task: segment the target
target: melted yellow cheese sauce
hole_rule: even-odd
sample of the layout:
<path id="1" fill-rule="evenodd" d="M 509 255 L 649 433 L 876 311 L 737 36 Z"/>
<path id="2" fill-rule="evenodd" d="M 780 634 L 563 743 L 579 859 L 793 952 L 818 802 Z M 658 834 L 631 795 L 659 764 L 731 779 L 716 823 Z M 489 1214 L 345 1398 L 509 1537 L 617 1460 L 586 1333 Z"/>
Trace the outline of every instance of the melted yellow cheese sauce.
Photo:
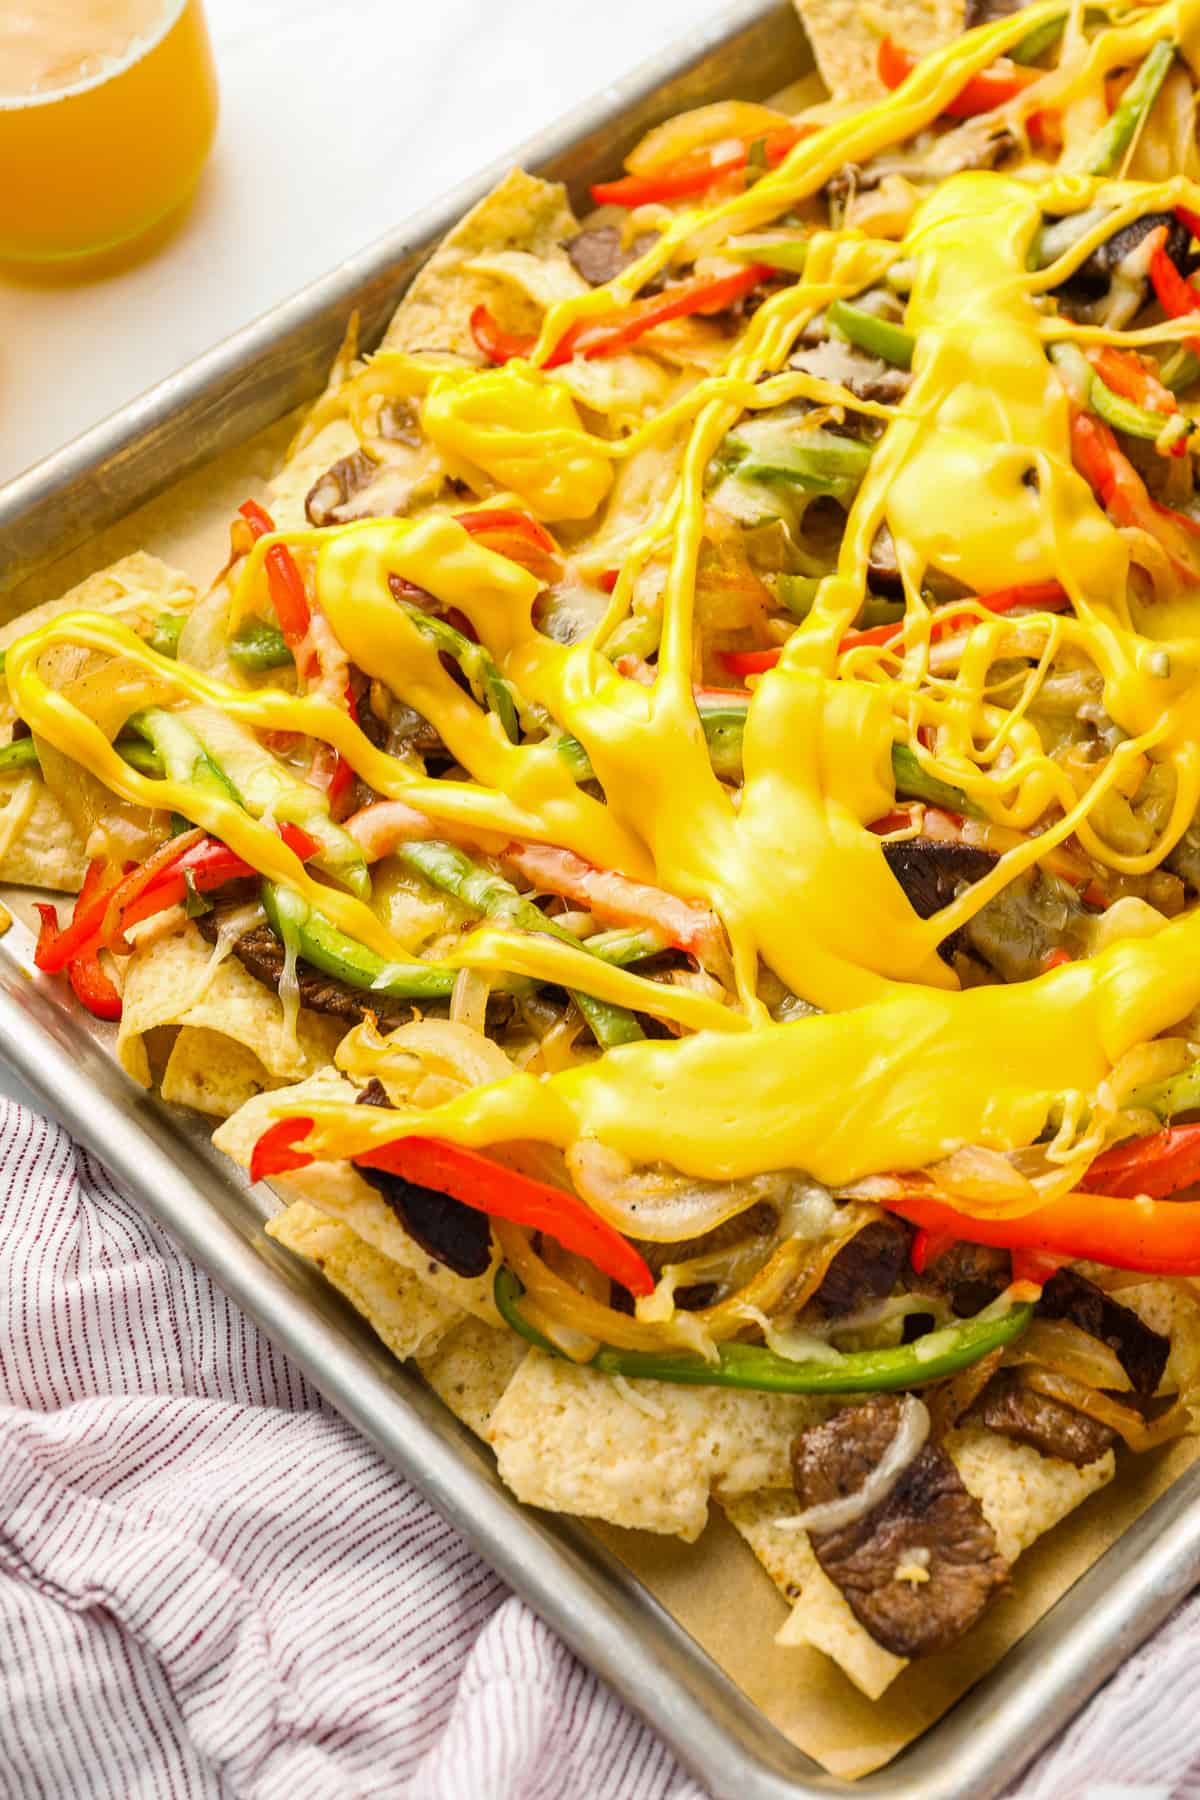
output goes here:
<path id="1" fill-rule="evenodd" d="M 1122 1058 L 1200 1005 L 1200 913 L 1025 984 L 961 992 L 937 945 L 1019 873 L 1073 833 L 1096 858 L 1125 873 L 1158 865 L 1200 804 L 1200 614 L 1184 600 L 1154 639 L 1135 628 L 1127 601 L 1130 549 L 1072 465 L 1068 398 L 1045 353 L 1054 335 L 1090 336 L 1046 312 L 1041 299 L 1113 226 L 1101 226 L 1049 271 L 1029 272 L 1042 213 L 1106 204 L 1127 216 L 1200 194 L 1182 179 L 1159 188 L 1079 176 L 1069 128 L 1062 169 L 953 175 L 920 207 L 902 246 L 846 230 L 815 235 L 803 278 L 762 304 L 721 370 L 622 440 L 593 435 L 546 358 L 573 323 L 603 314 L 679 253 L 767 224 L 813 195 L 846 161 L 865 159 L 929 126 L 964 83 L 1062 5 L 1048 1 L 936 52 L 897 93 L 816 133 L 744 194 L 673 220 L 653 250 L 611 287 L 551 308 L 532 358 L 482 373 L 380 357 L 367 373 L 372 390 L 419 394 L 426 436 L 548 522 L 591 519 L 618 464 L 658 437 L 679 444 L 675 485 L 626 555 L 606 622 L 591 640 L 565 647 L 535 629 L 536 579 L 441 516 L 285 534 L 349 660 L 435 724 L 467 780 L 428 780 L 379 752 L 330 700 L 234 687 L 157 657 L 127 628 L 93 616 L 61 616 L 8 650 L 7 678 L 16 707 L 36 732 L 135 804 L 178 809 L 386 958 L 405 954 L 367 903 L 313 879 L 269 827 L 223 797 L 137 774 L 110 747 L 120 720 L 93 721 L 38 672 L 46 650 L 65 643 L 124 658 L 151 689 L 219 708 L 252 728 L 307 733 L 333 744 L 367 782 L 487 848 L 514 837 L 554 844 L 716 910 L 730 936 L 737 1004 L 653 983 L 556 942 L 479 929 L 456 952 L 463 966 L 523 973 L 673 1020 L 692 1035 L 626 1046 L 548 1077 L 521 1074 L 422 1113 L 314 1103 L 315 1149 L 348 1154 L 410 1129 L 477 1146 L 530 1138 L 562 1146 L 591 1134 L 632 1157 L 715 1179 L 796 1166 L 835 1186 L 875 1171 L 926 1166 L 964 1142 L 1005 1150 L 1031 1143 L 1069 1100 L 1092 1096 Z M 693 700 L 695 591 L 709 461 L 742 412 L 799 395 L 889 419 L 848 519 L 838 567 L 749 704 L 740 794 L 714 777 Z M 1004 825 L 1049 824 L 933 920 L 916 917 L 868 826 L 894 804 L 891 749 L 897 739 Z M 914 267 L 906 324 L 917 340 L 912 387 L 899 408 L 870 407 L 829 383 L 781 369 L 805 325 L 832 299 L 868 288 L 900 256 Z M 388 590 L 397 574 L 464 613 L 509 680 L 584 746 L 607 803 L 578 788 L 552 747 L 509 744 L 498 724 L 458 687 Z M 1057 579 L 1073 601 L 1072 615 L 1026 617 L 1019 628 L 1036 670 L 1018 707 L 990 697 L 991 665 L 1012 650 L 1012 623 L 977 612 L 953 672 L 931 673 L 935 617 L 922 593 L 926 570 L 956 578 L 976 593 Z M 1040 671 L 1066 646 L 1100 670 L 1105 708 L 1127 738 L 1082 784 L 1046 753 L 1026 711 Z M 1038 99 L 1086 112 L 1108 73 L 1170 36 L 1190 60 L 1200 31 L 1200 0 L 1172 0 L 1081 46 L 1037 87 Z M 1106 844 L 1089 819 L 1106 793 L 1134 786 L 1148 754 L 1172 767 L 1176 798 L 1159 844 L 1136 857 Z M 656 555 L 667 559 L 658 678 L 648 687 L 622 677 L 602 652 L 606 636 L 626 614 L 638 575 Z M 869 548 L 883 524 L 898 544 L 908 608 L 900 647 L 838 649 L 864 602 Z M 759 961 L 825 1015 L 774 1024 L 756 996 Z M 234 612 L 262 604 L 264 539 L 243 566 Z M 1022 95 L 1001 115 L 1019 123 L 1033 103 Z"/>

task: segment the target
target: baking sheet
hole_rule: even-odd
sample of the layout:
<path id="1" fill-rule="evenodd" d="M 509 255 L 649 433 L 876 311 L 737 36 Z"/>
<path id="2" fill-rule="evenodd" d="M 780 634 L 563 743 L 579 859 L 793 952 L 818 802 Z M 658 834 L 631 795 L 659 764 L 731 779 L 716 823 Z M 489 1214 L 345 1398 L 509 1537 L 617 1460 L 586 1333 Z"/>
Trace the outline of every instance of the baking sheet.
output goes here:
<path id="1" fill-rule="evenodd" d="M 828 1782 L 806 1780 L 800 1750 L 840 1778 L 878 1770 L 981 1680 L 978 1697 L 868 1789 L 896 1794 L 985 1794 L 1009 1780 L 1019 1763 L 1191 1583 L 1200 1559 L 1200 1524 L 1194 1504 L 1197 1446 L 1185 1445 L 1123 1464 L 1117 1480 L 1017 1563 L 1013 1588 L 962 1647 L 905 1672 L 881 1702 L 867 1702 L 819 1652 L 773 1645 L 788 1608 L 739 1538 L 716 1515 L 698 1547 L 609 1528 L 538 1519 L 499 1489 L 487 1452 L 472 1444 L 414 1377 L 398 1369 L 338 1298 L 264 1237 L 260 1200 L 205 1144 L 207 1125 L 169 1112 L 104 1061 L 104 1034 L 80 1018 L 51 981 L 28 990 L 30 939 L 18 926 L 0 950 L 0 1028 L 8 1059 L 302 1364 L 331 1399 L 408 1472 L 547 1617 L 658 1726 L 714 1792 L 752 1796 L 828 1791 Z M 45 599 L 136 546 L 152 550 L 204 585 L 225 559 L 229 518 L 247 494 L 260 494 L 295 422 L 277 421 L 57 559 L 32 554 L 29 575 L 9 564 L 5 616 Z M 741 86 L 733 55 L 685 92 L 660 98 L 666 112 Z M 338 311 L 322 299 L 322 318 L 336 337 L 352 304 L 350 283 Z M 1088 1569 L 1060 1613 L 1028 1637 L 1032 1624 Z M 0 519 L 15 516 L 12 488 L 0 496 Z M 183 411 L 199 397 L 184 386 L 176 390 Z M 769 23 L 780 8 L 741 9 Z M 169 1181 L 143 1139 L 167 1159 Z M 1142 1518 L 1154 1500 L 1166 1495 L 1155 1519 Z M 623 1582 L 608 1559 L 638 1579 Z M 796 72 L 783 58 L 777 77 Z M 414 1417 L 427 1429 L 414 1440 Z"/>

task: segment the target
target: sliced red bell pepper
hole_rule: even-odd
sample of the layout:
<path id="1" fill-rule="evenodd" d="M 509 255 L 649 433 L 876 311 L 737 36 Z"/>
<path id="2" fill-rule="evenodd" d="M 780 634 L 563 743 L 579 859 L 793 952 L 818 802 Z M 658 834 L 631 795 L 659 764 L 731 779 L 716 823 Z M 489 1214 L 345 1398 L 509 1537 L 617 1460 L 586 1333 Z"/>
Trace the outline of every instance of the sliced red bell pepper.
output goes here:
<path id="1" fill-rule="evenodd" d="M 1172 318 L 1190 317 L 1200 313 L 1200 292 L 1179 272 L 1167 251 L 1168 227 L 1160 226 L 1147 237 L 1147 243 L 1154 245 L 1149 266 L 1150 277 L 1156 296 L 1164 311 Z M 1183 338 L 1188 348 L 1200 354 L 1200 334 Z"/>
<path id="2" fill-rule="evenodd" d="M 1159 1200 L 1200 1180 L 1200 1123 L 1165 1128 L 1148 1136 L 1123 1142 L 1104 1153 L 1092 1163 L 1085 1178 L 1089 1191 L 1121 1198 L 1131 1198 L 1146 1194 Z"/>
<path id="3" fill-rule="evenodd" d="M 488 548 L 520 564 L 540 579 L 549 580 L 557 576 L 560 569 L 558 545 L 545 527 L 525 512 L 512 508 L 496 508 L 465 512 L 455 515 L 457 522 Z"/>
<path id="4" fill-rule="evenodd" d="M 730 673 L 742 677 L 763 673 L 775 667 L 780 659 L 783 650 L 779 646 L 768 649 L 745 651 L 718 651 L 718 659 Z"/>
<path id="5" fill-rule="evenodd" d="M 1085 353 L 1088 361 L 1106 386 L 1119 395 L 1148 410 L 1168 415 L 1178 412 L 1178 403 L 1174 394 L 1160 382 L 1135 353 L 1119 350 L 1112 346 L 1101 346 L 1090 349 Z"/>
<path id="6" fill-rule="evenodd" d="M 1074 1260 L 1091 1260 L 1116 1268 L 1177 1275 L 1200 1275 L 1200 1201 L 1130 1200 L 1092 1191 L 1076 1191 L 1016 1217 L 982 1218 L 969 1216 L 915 1181 L 902 1195 L 880 1199 L 880 1205 L 928 1231 L 971 1242 L 1008 1248 L 1016 1253 L 1039 1252 Z"/>
<path id="7" fill-rule="evenodd" d="M 71 922 L 60 931 L 58 927 L 56 909 L 51 906 L 38 907 L 41 929 L 35 955 L 35 965 L 46 973 L 59 972 L 86 949 L 106 940 L 104 927 L 111 912 L 117 918 L 126 897 L 131 898 L 142 891 L 181 854 L 202 839 L 203 833 L 197 828 L 161 845 L 147 860 L 123 879 L 92 893 L 85 904 L 77 903 Z"/>
<path id="8" fill-rule="evenodd" d="M 1153 500 L 1135 467 L 1122 452 L 1110 427 L 1090 414 L 1073 410 L 1071 421 L 1072 452 L 1076 468 L 1088 482 L 1113 523 L 1119 526 L 1137 526 L 1158 540 L 1180 580 L 1190 586 L 1200 584 L 1200 570 L 1192 559 L 1200 552 L 1200 523 Z"/>
<path id="9" fill-rule="evenodd" d="M 271 546 L 266 555 L 268 589 L 277 620 L 285 641 L 295 654 L 307 636 L 310 623 L 310 606 L 303 577 L 289 549 L 283 544 Z M 251 500 L 242 504 L 238 511 L 249 525 L 256 540 L 275 531 L 275 526 L 269 515 L 259 504 Z"/>
<path id="10" fill-rule="evenodd" d="M 1069 951 L 1061 946 L 1046 954 L 1041 963 L 1042 972 L 1047 972 L 1070 963 L 1073 959 Z"/>
<path id="11" fill-rule="evenodd" d="M 35 966 L 48 973 L 59 972 L 79 958 L 104 946 L 125 954 L 132 948 L 124 938 L 125 929 L 185 899 L 188 875 L 198 891 L 210 891 L 231 880 L 252 876 L 257 872 L 220 841 L 195 828 L 163 843 L 144 863 L 104 884 L 82 889 L 69 924 L 60 931 L 54 906 L 38 905 L 41 927 L 35 954 Z M 304 861 L 315 854 L 320 845 L 301 827 L 284 823 L 277 828 L 283 841 Z"/>
<path id="12" fill-rule="evenodd" d="M 717 182 L 745 170 L 749 162 L 751 145 L 761 144 L 763 161 L 767 167 L 776 167 L 812 127 L 779 126 L 756 137 L 692 151 L 646 175 L 627 175 L 612 181 L 592 185 L 592 197 L 597 206 L 609 204 L 630 208 L 646 204 L 665 203 L 703 193 Z"/>
<path id="13" fill-rule="evenodd" d="M 249 1172 L 252 1183 L 275 1175 L 292 1172 L 310 1165 L 315 1160 L 312 1153 L 295 1149 L 295 1145 L 305 1139 L 312 1130 L 313 1120 L 307 1117 L 288 1117 L 280 1120 L 268 1127 L 257 1139 L 252 1151 Z"/>
<path id="14" fill-rule="evenodd" d="M 946 116 L 962 119 L 985 113 L 1008 103 L 1045 74 L 1044 70 L 1023 67 L 1001 58 L 993 65 L 970 78 L 958 94 L 943 110 Z M 878 75 L 888 89 L 896 89 L 918 66 L 920 59 L 896 45 L 891 38 L 885 36 L 880 42 L 877 60 Z"/>
<path id="15" fill-rule="evenodd" d="M 977 604 L 994 614 L 1003 615 L 1021 607 L 1037 610 L 1062 611 L 1071 603 L 1061 583 L 1052 580 L 1012 587 L 977 597 Z M 743 676 L 762 673 L 776 666 L 782 653 L 779 647 L 763 650 L 718 652 L 720 660 L 731 673 Z M 900 620 L 860 630 L 850 630 L 840 641 L 839 652 L 866 645 L 885 645 L 901 635 L 904 621 Z M 930 640 L 935 642 L 974 619 L 972 612 L 952 613 L 934 622 Z"/>
<path id="16" fill-rule="evenodd" d="M 165 865 L 147 886 L 123 902 L 120 918 L 121 933 L 143 920 L 183 901 L 190 887 L 200 893 L 210 892 L 234 880 L 252 878 L 258 872 L 219 839 L 202 836 Z M 304 862 L 319 850 L 318 840 L 298 825 L 284 823 L 277 826 L 279 837 Z"/>
<path id="17" fill-rule="evenodd" d="M 535 335 L 506 332 L 498 323 L 487 306 L 482 302 L 473 307 L 468 323 L 478 349 L 495 364 L 502 364 L 514 359 L 528 357 L 536 341 Z"/>
<path id="18" fill-rule="evenodd" d="M 577 355 L 590 359 L 610 355 L 629 346 L 654 327 L 684 316 L 713 314 L 722 311 L 775 273 L 764 265 L 753 264 L 727 275 L 716 277 L 701 276 L 670 286 L 660 294 L 643 297 L 597 321 L 584 320 L 569 328 L 546 361 L 546 368 L 560 366 Z M 470 323 L 478 347 L 494 362 L 503 363 L 514 357 L 529 356 L 536 339 L 504 332 L 483 304 L 474 308 Z"/>
<path id="19" fill-rule="evenodd" d="M 1175 210 L 1176 216 L 1194 238 L 1200 238 L 1200 214 L 1182 206 L 1176 206 Z"/>
<path id="20" fill-rule="evenodd" d="M 580 1254 L 635 1294 L 651 1294 L 655 1284 L 653 1274 L 635 1247 L 574 1195 L 514 1171 L 473 1150 L 434 1138 L 407 1136 L 352 1157 L 356 1165 L 380 1170 L 449 1195 L 474 1209 L 550 1235 L 565 1249 Z M 257 1141 L 251 1157 L 250 1174 L 252 1181 L 301 1168 L 315 1159 L 296 1148 L 313 1127 L 310 1118 L 287 1118 L 268 1128 Z"/>
<path id="21" fill-rule="evenodd" d="M 72 988 L 85 1007 L 97 1017 L 112 1022 L 121 1017 L 121 997 L 115 985 L 99 963 L 96 943 L 88 942 L 64 965 Z M 73 908 L 72 923 L 86 916 L 95 903 L 103 903 L 120 882 L 120 874 L 103 858 L 95 858 L 89 865 L 83 885 Z M 37 905 L 41 926 L 35 957 L 37 967 L 43 967 L 50 950 L 60 939 L 56 909 L 51 905 Z"/>
<path id="22" fill-rule="evenodd" d="M 77 998 L 92 1015 L 107 1022 L 118 1022 L 122 1015 L 122 1000 L 118 989 L 100 964 L 97 952 L 93 950 L 81 954 L 68 965 L 67 974 L 70 985 Z"/>

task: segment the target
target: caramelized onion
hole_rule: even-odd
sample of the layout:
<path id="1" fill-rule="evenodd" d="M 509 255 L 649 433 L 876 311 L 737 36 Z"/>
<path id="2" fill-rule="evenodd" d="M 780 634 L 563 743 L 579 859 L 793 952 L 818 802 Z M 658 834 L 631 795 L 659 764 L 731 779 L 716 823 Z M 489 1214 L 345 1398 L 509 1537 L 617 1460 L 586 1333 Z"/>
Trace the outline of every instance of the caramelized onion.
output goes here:
<path id="1" fill-rule="evenodd" d="M 1108 1426 L 1118 1434 L 1132 1451 L 1140 1453 L 1157 1447 L 1189 1432 L 1193 1427 L 1193 1408 L 1186 1396 L 1181 1396 L 1166 1412 L 1148 1423 L 1140 1413 L 1103 1393 L 1055 1370 L 1033 1367 L 1025 1370 L 1022 1380 L 1034 1390 Z"/>
<path id="2" fill-rule="evenodd" d="M 674 1243 L 701 1237 L 763 1200 L 781 1211 L 797 1178 L 777 1172 L 729 1182 L 696 1180 L 666 1167 L 635 1168 L 624 1156 L 593 1138 L 578 1139 L 567 1152 L 567 1166 L 578 1194 L 608 1223 L 625 1234 L 649 1243 Z"/>

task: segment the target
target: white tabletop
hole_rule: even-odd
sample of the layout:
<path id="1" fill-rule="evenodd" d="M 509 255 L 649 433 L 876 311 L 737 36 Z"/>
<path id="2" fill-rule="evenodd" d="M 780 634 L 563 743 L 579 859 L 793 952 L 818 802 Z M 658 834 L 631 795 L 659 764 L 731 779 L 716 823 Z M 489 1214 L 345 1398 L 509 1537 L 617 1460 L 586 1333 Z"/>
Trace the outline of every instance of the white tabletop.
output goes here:
<path id="1" fill-rule="evenodd" d="M 222 88 L 218 141 L 192 210 L 174 237 L 149 260 L 118 275 L 68 286 L 21 284 L 0 271 L 0 483 L 23 469 L 374 238 L 401 217 L 459 182 L 695 24 L 698 0 L 693 0 L 472 0 L 206 0 Z M 700 13 L 718 10 L 718 0 L 700 1 Z"/>

